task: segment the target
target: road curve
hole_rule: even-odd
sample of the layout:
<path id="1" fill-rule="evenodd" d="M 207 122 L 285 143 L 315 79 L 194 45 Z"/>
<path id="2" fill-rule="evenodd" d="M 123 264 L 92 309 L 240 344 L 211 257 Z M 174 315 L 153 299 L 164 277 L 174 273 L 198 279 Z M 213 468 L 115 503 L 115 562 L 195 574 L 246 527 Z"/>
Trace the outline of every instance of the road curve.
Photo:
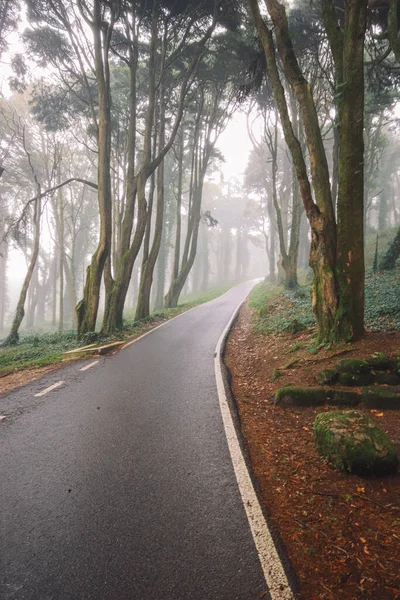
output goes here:
<path id="1" fill-rule="evenodd" d="M 0 414 L 8 417 L 0 423 L 1 462 L 0 475 L 0 597 L 5 600 L 249 600 L 269 596 L 240 497 L 225 438 L 216 389 L 213 358 L 217 342 L 234 309 L 253 284 L 245 283 L 235 287 L 223 296 L 175 319 L 112 357 L 103 358 L 89 370 L 81 371 L 85 363 L 75 363 L 0 398 Z M 65 382 L 39 398 L 34 395 L 60 381 Z"/>

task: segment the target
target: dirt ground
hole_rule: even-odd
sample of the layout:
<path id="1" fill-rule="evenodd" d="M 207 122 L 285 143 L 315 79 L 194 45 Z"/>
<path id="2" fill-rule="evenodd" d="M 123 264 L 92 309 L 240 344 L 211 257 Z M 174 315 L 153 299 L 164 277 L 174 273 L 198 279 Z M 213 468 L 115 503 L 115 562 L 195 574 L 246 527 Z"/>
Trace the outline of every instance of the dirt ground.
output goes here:
<path id="1" fill-rule="evenodd" d="M 0 394 L 8 392 L 16 388 L 38 379 L 47 373 L 49 373 L 57 369 L 65 363 L 57 363 L 45 367 L 29 369 L 18 371 L 8 374 L 0 378 Z"/>
<path id="2" fill-rule="evenodd" d="M 400 600 L 400 474 L 383 478 L 364 478 L 339 472 L 320 458 L 314 448 L 312 424 L 317 414 L 333 407 L 279 409 L 271 403 L 275 390 L 288 383 L 298 386 L 317 385 L 314 378 L 317 371 L 333 366 L 338 359 L 352 357 L 366 358 L 374 352 L 383 351 L 389 357 L 400 352 L 400 333 L 370 334 L 364 340 L 353 345 L 321 351 L 314 356 L 302 346 L 310 342 L 312 333 L 266 335 L 254 333 L 250 325 L 251 309 L 246 305 L 242 309 L 228 341 L 225 360 L 232 376 L 232 389 L 237 402 L 242 427 L 262 499 L 272 522 L 279 532 L 291 563 L 298 578 L 299 590 L 298 598 L 304 600 L 356 600 Z M 365 410 L 367 414 L 383 427 L 400 452 L 400 411 Z M 283 375 L 274 380 L 274 370 L 281 368 Z"/>

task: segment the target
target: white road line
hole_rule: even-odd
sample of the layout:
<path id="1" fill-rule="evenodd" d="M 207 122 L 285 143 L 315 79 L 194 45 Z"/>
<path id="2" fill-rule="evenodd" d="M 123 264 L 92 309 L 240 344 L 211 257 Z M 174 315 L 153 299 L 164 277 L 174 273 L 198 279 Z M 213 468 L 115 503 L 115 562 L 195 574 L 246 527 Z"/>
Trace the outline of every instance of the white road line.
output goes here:
<path id="1" fill-rule="evenodd" d="M 34 395 L 34 397 L 40 397 L 57 388 L 64 384 L 64 381 L 60 381 L 46 388 L 40 392 Z"/>
<path id="2" fill-rule="evenodd" d="M 6 416 L 0 416 L 0 421 L 4 420 L 5 418 L 6 420 Z"/>
<path id="3" fill-rule="evenodd" d="M 99 363 L 99 360 L 95 361 L 81 368 L 80 371 L 85 371 L 89 369 Z"/>
<path id="4" fill-rule="evenodd" d="M 228 401 L 226 395 L 222 372 L 222 351 L 226 334 L 229 330 L 241 306 L 247 297 L 248 293 L 235 311 L 217 344 L 215 358 L 215 373 L 221 412 L 229 449 L 239 489 L 259 558 L 270 595 L 272 600 L 293 600 L 294 596 L 289 583 L 256 494 L 237 436 Z"/>

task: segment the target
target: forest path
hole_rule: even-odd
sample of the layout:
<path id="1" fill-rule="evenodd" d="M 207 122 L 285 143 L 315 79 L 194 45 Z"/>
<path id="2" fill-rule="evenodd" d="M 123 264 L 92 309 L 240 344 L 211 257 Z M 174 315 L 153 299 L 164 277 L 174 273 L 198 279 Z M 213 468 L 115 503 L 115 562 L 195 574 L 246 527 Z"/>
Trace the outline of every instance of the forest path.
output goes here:
<path id="1" fill-rule="evenodd" d="M 237 286 L 222 296 L 171 321 L 112 357 L 67 366 L 0 398 L 0 414 L 8 417 L 0 424 L 1 448 L 1 539 L 0 596 L 5 600 L 154 600 L 159 597 L 165 600 L 247 600 L 264 597 L 266 585 L 240 496 L 227 446 L 218 400 L 214 370 L 214 353 L 217 342 L 233 311 L 254 283 L 249 282 Z"/>

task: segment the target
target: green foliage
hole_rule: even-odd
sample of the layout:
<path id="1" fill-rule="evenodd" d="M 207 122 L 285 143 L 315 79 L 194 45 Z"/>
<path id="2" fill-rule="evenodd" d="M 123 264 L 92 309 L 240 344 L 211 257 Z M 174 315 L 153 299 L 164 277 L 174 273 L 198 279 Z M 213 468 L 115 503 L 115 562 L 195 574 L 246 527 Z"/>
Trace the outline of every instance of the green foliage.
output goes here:
<path id="1" fill-rule="evenodd" d="M 295 329 L 298 331 L 306 328 L 314 324 L 314 318 L 311 309 L 311 305 L 308 288 L 299 288 L 295 290 L 286 290 L 280 286 L 276 286 L 266 283 L 262 283 L 255 287 L 250 294 L 249 304 L 254 309 L 254 315 L 253 326 L 256 331 L 266 333 L 282 332 L 293 331 L 293 323 L 297 323 Z"/>
<path id="2" fill-rule="evenodd" d="M 63 333 L 49 333 L 41 334 L 37 333 L 26 334 L 22 334 L 18 345 L 6 348 L 0 350 L 0 373 L 12 370 L 17 370 L 23 368 L 31 368 L 48 365 L 61 360 L 62 353 L 78 346 L 76 334 L 73 330 Z"/>
<path id="3" fill-rule="evenodd" d="M 395 271 L 389 271 L 389 272 L 373 274 L 367 272 L 365 290 L 365 318 L 366 326 L 369 331 L 383 331 L 396 330 L 400 329 L 400 274 Z"/>
<path id="4" fill-rule="evenodd" d="M 256 332 L 263 333 L 283 333 L 289 331 L 295 320 L 303 328 L 313 326 L 315 322 L 311 307 L 311 303 L 308 286 L 300 287 L 295 290 L 287 290 L 280 286 L 275 286 L 264 282 L 253 288 L 249 300 L 249 304 L 253 310 L 253 327 Z M 370 271 L 366 273 L 365 288 L 365 326 L 368 331 L 381 331 L 400 330 L 400 273 L 393 271 L 382 273 L 374 273 Z M 308 349 L 312 353 L 317 353 L 318 349 L 313 341 Z"/>

